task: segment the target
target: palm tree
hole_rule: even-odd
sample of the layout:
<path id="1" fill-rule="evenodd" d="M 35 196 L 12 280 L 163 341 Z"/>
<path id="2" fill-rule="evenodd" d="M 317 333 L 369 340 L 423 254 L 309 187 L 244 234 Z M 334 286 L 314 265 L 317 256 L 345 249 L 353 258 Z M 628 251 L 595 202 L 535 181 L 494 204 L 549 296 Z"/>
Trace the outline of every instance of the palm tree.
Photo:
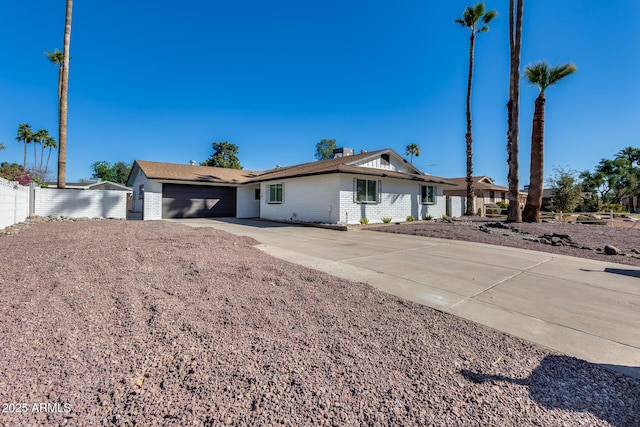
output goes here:
<path id="1" fill-rule="evenodd" d="M 420 154 L 420 149 L 418 145 L 414 143 L 411 143 L 406 146 L 405 151 L 405 155 L 409 156 L 410 155 L 411 156 L 410 160 L 410 164 L 412 164 L 414 154 L 417 158 Z"/>
<path id="2" fill-rule="evenodd" d="M 34 133 L 34 164 L 33 168 L 36 169 L 37 163 L 36 144 L 41 144 L 41 155 L 40 164 L 38 169 L 41 173 L 42 169 L 42 157 L 44 153 L 44 143 L 46 138 L 50 136 L 47 130 L 41 129 Z"/>
<path id="3" fill-rule="evenodd" d="M 48 171 L 48 166 L 51 154 L 52 149 L 56 148 L 58 147 L 56 141 L 53 137 L 49 136 L 48 136 L 44 143 L 44 146 L 49 149 L 47 160 L 44 171 L 43 177 L 46 178 Z"/>
<path id="4" fill-rule="evenodd" d="M 67 118 L 68 96 L 69 60 L 70 40 L 72 16 L 72 12 L 73 0 L 66 0 L 65 29 L 64 33 L 63 54 L 62 77 L 60 85 L 59 120 L 59 146 L 58 159 L 57 188 L 66 188 L 66 154 L 67 132 Z"/>
<path id="5" fill-rule="evenodd" d="M 510 75 L 509 98 L 507 105 L 508 115 L 507 148 L 508 160 L 508 182 L 509 190 L 508 194 L 509 206 L 507 220 L 513 222 L 522 223 L 522 213 L 520 209 L 519 190 L 519 178 L 518 173 L 519 163 L 518 159 L 519 151 L 519 109 L 520 75 L 521 43 L 522 30 L 523 8 L 524 0 L 509 0 L 509 37 L 510 59 Z"/>
<path id="6" fill-rule="evenodd" d="M 616 154 L 616 158 L 623 158 L 629 161 L 629 163 L 632 167 L 634 163 L 640 164 L 640 148 L 637 148 L 629 146 L 621 150 Z"/>
<path id="7" fill-rule="evenodd" d="M 64 54 L 56 48 L 53 52 L 45 52 L 45 54 L 48 58 L 50 62 L 59 66 L 58 69 L 58 102 L 60 102 L 61 96 L 62 71 L 63 61 L 64 63 Z"/>
<path id="8" fill-rule="evenodd" d="M 474 55 L 476 34 L 490 30 L 488 24 L 497 16 L 497 12 L 493 11 L 485 11 L 485 7 L 483 3 L 479 3 L 472 7 L 468 5 L 463 13 L 462 18 L 458 18 L 454 22 L 459 24 L 463 27 L 469 28 L 471 32 L 470 38 L 469 59 L 469 65 L 467 86 L 466 107 L 466 121 L 467 125 L 466 134 L 466 154 L 467 174 L 466 178 L 467 190 L 466 215 L 474 215 L 473 200 L 473 188 L 472 175 L 473 171 L 472 156 L 472 130 L 471 107 L 472 75 L 473 76 Z"/>
<path id="9" fill-rule="evenodd" d="M 27 151 L 27 144 L 31 143 L 34 138 L 34 134 L 29 124 L 23 123 L 18 126 L 18 128 L 16 140 L 19 142 L 24 142 L 24 154 L 23 167 L 26 171 Z"/>
<path id="10" fill-rule="evenodd" d="M 534 115 L 532 125 L 531 149 L 530 179 L 527 200 L 522 216 L 524 222 L 540 222 L 540 211 L 542 203 L 544 156 L 543 148 L 544 136 L 545 108 L 545 90 L 567 76 L 575 72 L 576 68 L 574 64 L 570 63 L 555 67 L 552 67 L 547 63 L 543 61 L 525 68 L 525 77 L 530 84 L 538 87 L 541 91 L 535 101 Z"/>

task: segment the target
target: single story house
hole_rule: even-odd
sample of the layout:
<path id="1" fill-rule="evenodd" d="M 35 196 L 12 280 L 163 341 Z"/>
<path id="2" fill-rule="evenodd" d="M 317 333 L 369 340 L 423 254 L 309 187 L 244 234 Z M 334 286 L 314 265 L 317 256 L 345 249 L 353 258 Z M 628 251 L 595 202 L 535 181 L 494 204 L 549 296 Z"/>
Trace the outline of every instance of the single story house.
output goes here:
<path id="1" fill-rule="evenodd" d="M 487 204 L 494 204 L 499 201 L 504 202 L 508 202 L 508 198 L 509 188 L 507 187 L 496 185 L 490 177 L 486 176 L 472 176 L 473 186 L 473 191 L 475 198 L 475 211 L 480 215 L 484 215 L 484 206 Z M 448 179 L 456 185 L 445 188 L 444 193 L 447 196 L 461 196 L 466 197 L 466 177 L 459 177 Z M 519 191 L 519 197 L 521 208 L 526 204 L 527 192 Z"/>
<path id="2" fill-rule="evenodd" d="M 141 212 L 144 220 L 192 217 L 222 217 L 255 218 L 339 224 L 356 224 L 365 217 L 371 223 L 379 223 L 385 217 L 395 221 L 403 221 L 410 215 L 417 219 L 426 216 L 438 217 L 446 213 L 444 187 L 455 185 L 446 179 L 424 174 L 391 149 L 386 149 L 356 154 L 350 148 L 337 149 L 334 158 L 264 171 L 252 171 L 135 160 L 126 185 L 133 187 L 133 210 Z"/>

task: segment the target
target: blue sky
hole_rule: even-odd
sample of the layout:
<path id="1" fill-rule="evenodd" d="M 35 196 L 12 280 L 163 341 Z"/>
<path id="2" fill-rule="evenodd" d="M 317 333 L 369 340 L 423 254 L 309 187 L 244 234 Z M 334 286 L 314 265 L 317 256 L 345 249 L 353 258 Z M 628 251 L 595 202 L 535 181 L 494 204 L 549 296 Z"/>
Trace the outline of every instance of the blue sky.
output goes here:
<path id="1" fill-rule="evenodd" d="M 465 101 L 469 32 L 453 22 L 472 1 L 321 1 L 189 0 L 184 2 L 139 0 L 75 1 L 74 6 L 71 51 L 67 181 L 90 177 L 92 162 L 140 159 L 181 163 L 205 160 L 211 153 L 212 141 L 228 141 L 239 146 L 239 157 L 245 169 L 256 170 L 313 161 L 315 144 L 322 138 L 336 138 L 339 146 L 370 150 L 391 147 L 402 155 L 407 144 L 415 141 L 421 148 L 421 156 L 413 160 L 416 166 L 437 176 L 465 176 Z M 640 113 L 637 71 L 640 67 L 640 5 L 636 0 L 534 0 L 525 3 L 522 57 L 523 66 L 544 59 L 555 65 L 573 61 L 579 71 L 547 90 L 545 149 L 546 176 L 555 165 L 578 170 L 592 169 L 602 157 L 611 157 L 624 146 L 640 146 Z M 15 141 L 17 125 L 26 121 L 35 129 L 46 128 L 57 138 L 57 70 L 42 53 L 62 47 L 65 0 L 0 1 L 0 38 L 3 42 L 3 54 L 0 58 L 0 141 L 8 148 L 0 152 L 0 161 L 22 162 L 22 144 Z M 508 0 L 484 2 L 500 14 L 477 40 L 473 98 L 474 174 L 489 176 L 506 185 L 506 108 L 508 85 Z M 539 91 L 521 82 L 520 183 L 528 183 L 530 134 L 534 100 Z"/>

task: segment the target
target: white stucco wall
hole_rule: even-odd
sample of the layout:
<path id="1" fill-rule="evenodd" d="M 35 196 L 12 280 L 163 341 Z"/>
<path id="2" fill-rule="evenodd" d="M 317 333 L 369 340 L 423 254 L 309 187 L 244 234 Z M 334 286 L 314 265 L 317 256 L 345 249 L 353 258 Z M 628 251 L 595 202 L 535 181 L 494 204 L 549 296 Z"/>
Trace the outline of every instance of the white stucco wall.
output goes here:
<path id="1" fill-rule="evenodd" d="M 19 185 L 15 182 L 0 178 L 0 229 L 24 221 L 29 215 L 29 187 Z"/>
<path id="2" fill-rule="evenodd" d="M 447 210 L 447 215 L 451 217 L 459 217 L 464 215 L 466 207 L 466 196 L 446 196 L 447 201 L 448 205 Z"/>
<path id="3" fill-rule="evenodd" d="M 339 219 L 339 191 L 340 181 L 338 173 L 266 182 L 261 184 L 260 217 L 264 219 L 279 220 L 297 220 L 307 222 L 337 223 Z M 269 204 L 269 184 L 278 184 L 283 183 L 283 203 Z"/>
<path id="4" fill-rule="evenodd" d="M 354 190 L 355 186 L 354 179 L 374 179 L 376 177 L 351 175 L 341 175 L 340 184 L 340 197 L 341 205 L 339 223 L 358 224 L 361 218 L 367 218 L 370 223 L 381 223 L 383 217 L 390 217 L 393 222 L 405 221 L 407 216 L 411 215 L 416 219 L 420 219 L 424 216 L 440 217 L 447 211 L 442 186 L 435 186 L 436 203 L 429 205 L 420 204 L 421 187 L 422 183 L 395 179 L 383 179 L 379 180 L 380 199 L 378 203 L 360 203 L 354 202 Z"/>
<path id="5" fill-rule="evenodd" d="M 34 213 L 40 216 L 66 216 L 75 218 L 86 217 L 92 218 L 101 217 L 126 219 L 127 201 L 127 192 L 115 190 L 83 190 L 48 188 L 35 188 Z"/>
<path id="6" fill-rule="evenodd" d="M 264 196 L 264 193 L 261 189 L 259 184 L 240 186 L 237 190 L 237 209 L 236 216 L 239 218 L 255 218 L 260 216 L 260 206 L 261 200 Z M 255 192 L 257 189 L 261 191 L 261 196 L 257 201 L 255 197 Z"/>

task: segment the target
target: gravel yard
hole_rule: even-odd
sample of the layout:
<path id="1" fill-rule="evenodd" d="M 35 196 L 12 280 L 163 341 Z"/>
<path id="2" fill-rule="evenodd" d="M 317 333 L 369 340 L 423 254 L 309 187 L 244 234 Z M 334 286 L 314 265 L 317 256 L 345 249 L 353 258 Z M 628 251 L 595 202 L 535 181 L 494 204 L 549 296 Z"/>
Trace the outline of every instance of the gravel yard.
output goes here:
<path id="1" fill-rule="evenodd" d="M 269 425 L 540 426 L 638 426 L 640 418 L 640 381 L 446 314 L 385 294 L 367 285 L 348 281 L 273 258 L 251 246 L 257 242 L 210 229 L 196 229 L 170 222 L 103 221 L 43 222 L 14 235 L 0 236 L 3 257 L 0 278 L 3 305 L 0 311 L 0 382 L 1 424 L 6 425 Z"/>
<path id="2" fill-rule="evenodd" d="M 476 217 L 471 217 L 447 222 L 424 221 L 387 225 L 373 225 L 365 228 L 370 230 L 448 239 L 470 241 L 532 250 L 637 266 L 640 266 L 640 227 L 629 228 L 582 224 L 553 222 L 509 224 Z M 554 235 L 570 236 L 573 246 L 564 243 L 555 245 L 551 244 L 551 239 L 546 239 L 549 243 L 542 243 L 538 241 L 540 237 Z M 618 255 L 606 255 L 603 250 L 607 246 L 613 246 L 622 253 Z"/>

